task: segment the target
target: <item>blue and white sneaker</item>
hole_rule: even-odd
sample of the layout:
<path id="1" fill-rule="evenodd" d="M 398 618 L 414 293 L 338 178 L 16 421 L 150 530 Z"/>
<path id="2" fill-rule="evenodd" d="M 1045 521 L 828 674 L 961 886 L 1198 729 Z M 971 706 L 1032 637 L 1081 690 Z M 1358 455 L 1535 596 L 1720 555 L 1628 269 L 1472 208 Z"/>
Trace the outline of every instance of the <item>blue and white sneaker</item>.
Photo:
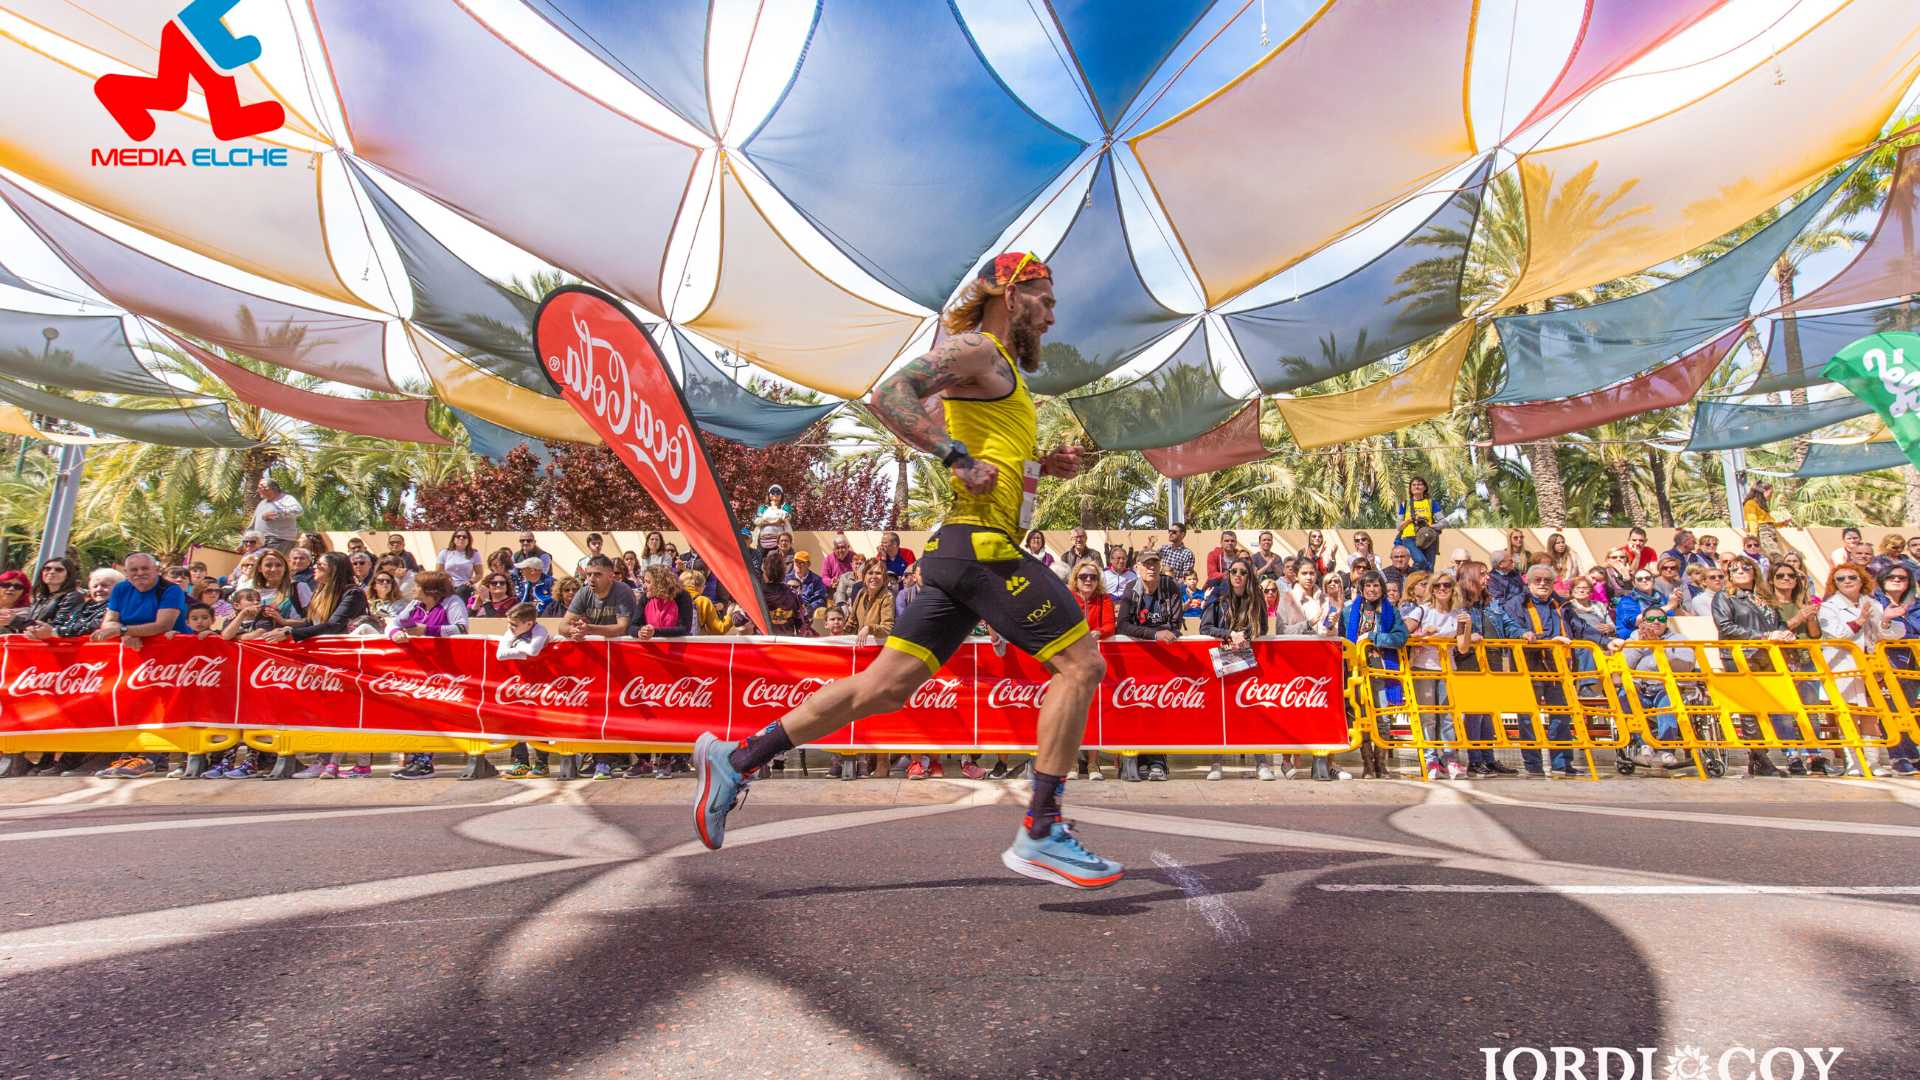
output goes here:
<path id="1" fill-rule="evenodd" d="M 1016 873 L 1043 881 L 1078 889 L 1101 889 L 1116 883 L 1124 876 L 1124 868 L 1119 864 L 1092 854 L 1080 843 L 1067 822 L 1056 820 L 1046 838 L 1037 840 L 1030 837 L 1023 821 L 1012 845 L 1002 853 L 1001 860 L 1006 867 Z"/>
<path id="2" fill-rule="evenodd" d="M 730 763 L 729 756 L 737 744 L 724 741 L 710 733 L 703 733 L 694 744 L 692 756 L 696 774 L 696 798 L 693 818 L 698 837 L 707 848 L 717 851 L 723 845 L 727 815 L 744 803 L 749 783 Z"/>

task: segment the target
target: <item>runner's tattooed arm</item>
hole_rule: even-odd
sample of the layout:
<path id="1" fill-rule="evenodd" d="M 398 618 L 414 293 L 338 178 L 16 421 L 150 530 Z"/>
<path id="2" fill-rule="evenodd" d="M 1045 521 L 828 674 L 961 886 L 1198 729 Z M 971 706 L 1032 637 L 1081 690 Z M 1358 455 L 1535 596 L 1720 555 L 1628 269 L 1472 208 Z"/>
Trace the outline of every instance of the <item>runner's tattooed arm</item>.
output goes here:
<path id="1" fill-rule="evenodd" d="M 871 409 L 908 443 L 925 452 L 937 453 L 949 437 L 939 412 L 928 410 L 926 403 L 948 390 L 968 387 L 993 370 L 998 356 L 989 342 L 979 333 L 965 333 L 948 338 L 932 351 L 911 361 L 876 387 L 871 400 Z"/>

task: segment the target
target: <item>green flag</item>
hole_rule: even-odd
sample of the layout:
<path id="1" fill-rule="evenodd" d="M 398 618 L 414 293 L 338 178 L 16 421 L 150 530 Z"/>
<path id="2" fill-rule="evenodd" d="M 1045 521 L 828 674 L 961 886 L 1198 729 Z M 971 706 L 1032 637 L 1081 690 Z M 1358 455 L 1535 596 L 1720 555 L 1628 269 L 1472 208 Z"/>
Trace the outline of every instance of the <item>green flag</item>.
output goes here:
<path id="1" fill-rule="evenodd" d="M 1920 334 L 1890 330 L 1858 339 L 1833 356 L 1822 369 L 1825 378 L 1841 384 L 1876 411 L 1909 461 L 1920 468 Z"/>

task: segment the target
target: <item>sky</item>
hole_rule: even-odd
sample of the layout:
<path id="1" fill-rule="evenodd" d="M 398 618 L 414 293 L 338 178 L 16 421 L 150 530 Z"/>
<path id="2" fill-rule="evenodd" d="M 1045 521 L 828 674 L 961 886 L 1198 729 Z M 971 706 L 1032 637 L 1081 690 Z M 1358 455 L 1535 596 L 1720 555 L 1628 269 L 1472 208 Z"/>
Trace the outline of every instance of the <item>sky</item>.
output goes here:
<path id="1" fill-rule="evenodd" d="M 1564 61 L 1578 27 L 1581 0 L 1481 0 L 1469 87 L 1474 127 L 1503 168 L 1517 149 L 1571 142 L 1631 126 L 1717 86 L 1765 59 L 1837 6 L 1841 0 L 1734 0 L 1579 102 L 1523 133 L 1507 131 L 1543 94 Z M 804 44 L 813 11 L 811 0 L 715 0 L 707 75 L 724 146 L 747 137 L 776 104 Z M 1137 133 L 1188 108 L 1272 52 L 1319 7 L 1307 0 L 1218 0 L 1150 81 L 1116 134 Z M 1061 44 L 1040 0 L 956 0 L 985 57 L 1011 89 L 1048 121 L 1082 138 L 1098 141 L 1101 129 L 1063 60 Z M 712 142 L 515 0 L 465 0 L 475 16 L 590 95 L 668 134 L 705 146 Z M 234 32 L 263 39 L 262 74 L 343 145 L 347 141 L 307 5 L 274 0 L 242 0 L 227 19 Z M 411 305 L 398 257 L 335 159 L 321 174 L 331 250 L 343 280 L 372 308 L 403 317 Z M 1307 291 L 1367 261 L 1418 224 L 1473 162 L 1312 258 L 1220 307 L 1231 311 Z M 1192 314 L 1204 309 L 1197 284 L 1167 241 L 1170 230 L 1133 164 L 1121 155 L 1121 203 L 1143 277 L 1167 307 Z M 529 274 L 547 265 L 396 183 L 383 187 L 466 261 L 499 280 Z M 747 168 L 744 181 L 773 224 L 801 255 L 845 288 L 876 301 L 919 310 L 856 267 Z M 668 251 L 669 317 L 696 317 L 711 293 L 718 250 L 716 222 L 685 210 Z M 353 310 L 249 275 L 137 233 L 56 197 L 50 199 L 99 229 L 201 274 L 279 299 L 331 310 Z M 1090 151 L 1049 188 L 1008 237 L 1045 249 L 1064 229 L 1092 173 Z M 22 276 L 83 297 L 92 295 L 4 206 L 0 206 L 0 260 Z M 0 29 L 93 73 L 126 69 L 0 12 Z M 1254 388 L 1216 316 L 1206 321 L 1226 390 L 1245 396 Z M 0 304 L 21 310 L 100 313 L 107 305 L 97 300 L 81 306 L 0 287 Z M 425 383 L 395 324 L 388 338 L 394 376 Z M 1807 263 L 1805 288 L 1844 265 L 1847 252 L 1836 252 Z M 703 153 L 689 207 L 717 204 L 701 196 L 717 154 Z M 1149 370 L 1185 337 L 1140 355 L 1122 374 Z M 931 335 L 931 318 L 901 356 L 913 356 Z"/>

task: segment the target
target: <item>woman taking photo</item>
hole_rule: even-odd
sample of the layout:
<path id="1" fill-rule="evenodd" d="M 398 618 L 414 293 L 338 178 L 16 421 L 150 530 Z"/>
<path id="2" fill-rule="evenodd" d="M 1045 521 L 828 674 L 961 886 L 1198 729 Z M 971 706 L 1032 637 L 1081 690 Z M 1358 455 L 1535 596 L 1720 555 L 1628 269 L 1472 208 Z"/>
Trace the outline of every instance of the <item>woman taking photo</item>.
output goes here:
<path id="1" fill-rule="evenodd" d="M 1408 480 L 1406 497 L 1396 508 L 1395 512 L 1399 525 L 1398 540 L 1412 547 L 1422 525 L 1434 528 L 1434 548 L 1438 545 L 1439 524 L 1445 510 L 1425 477 L 1415 476 Z M 1433 551 L 1427 552 L 1431 564 Z"/>
<path id="2" fill-rule="evenodd" d="M 1228 650 L 1248 649 L 1255 638 L 1268 636 L 1269 626 L 1266 605 L 1254 578 L 1251 561 L 1237 558 L 1225 571 L 1223 584 L 1214 591 L 1201 617 L 1200 632 L 1223 642 Z M 1266 755 L 1254 755 L 1259 780 L 1273 781 L 1274 773 Z M 1210 781 L 1223 779 L 1223 760 L 1216 755 L 1206 776 Z"/>
<path id="3" fill-rule="evenodd" d="M 1875 584 L 1869 575 L 1848 564 L 1833 569 L 1827 582 L 1827 595 L 1819 606 L 1817 619 L 1822 639 L 1853 642 L 1861 654 L 1869 653 L 1881 642 L 1904 637 L 1906 605 L 1884 608 L 1872 595 Z M 1867 703 L 1864 679 L 1853 651 L 1831 646 L 1823 649 L 1830 672 L 1857 672 L 1836 682 L 1843 701 L 1863 708 Z M 1864 776 L 1861 750 L 1849 747 L 1840 750 L 1846 762 L 1845 776 Z M 1862 724 L 1862 734 L 1873 739 L 1882 735 L 1877 722 Z"/>
<path id="4" fill-rule="evenodd" d="M 447 547 L 441 550 L 436 557 L 437 569 L 448 575 L 455 589 L 463 595 L 470 594 L 473 578 L 483 571 L 480 554 L 474 543 L 471 529 L 461 528 L 452 532 Z"/>

